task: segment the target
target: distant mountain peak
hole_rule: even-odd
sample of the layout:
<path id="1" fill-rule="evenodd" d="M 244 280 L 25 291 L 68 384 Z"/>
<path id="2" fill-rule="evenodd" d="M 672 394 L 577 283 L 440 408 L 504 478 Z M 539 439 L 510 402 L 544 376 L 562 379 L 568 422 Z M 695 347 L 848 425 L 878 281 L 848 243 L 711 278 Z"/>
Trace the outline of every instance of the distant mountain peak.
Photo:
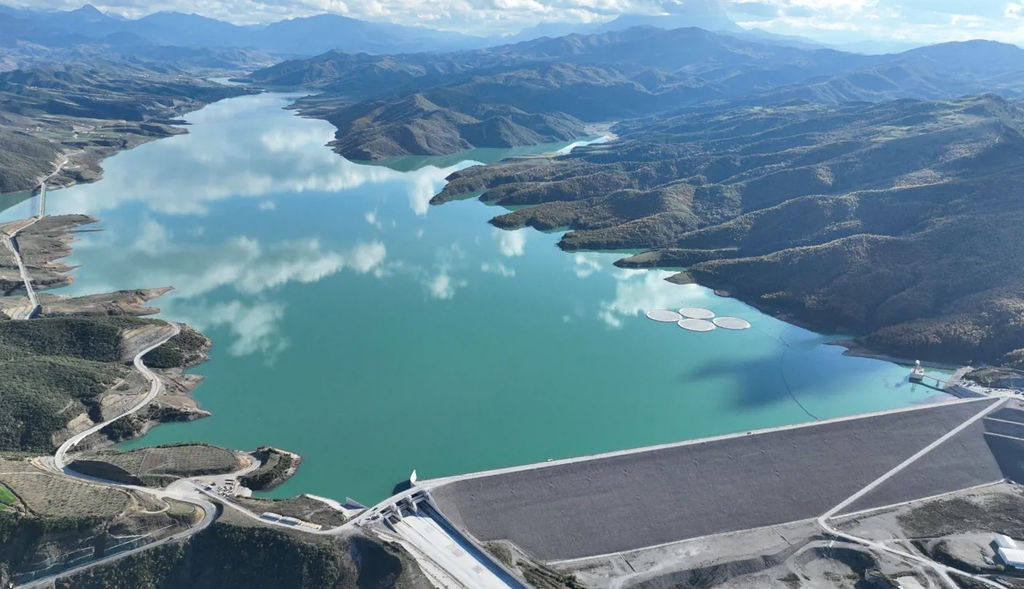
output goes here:
<path id="1" fill-rule="evenodd" d="M 107 15 L 91 4 L 86 4 L 81 7 L 75 10 L 71 11 L 71 13 L 79 15 L 88 16 L 92 16 L 103 17 Z"/>

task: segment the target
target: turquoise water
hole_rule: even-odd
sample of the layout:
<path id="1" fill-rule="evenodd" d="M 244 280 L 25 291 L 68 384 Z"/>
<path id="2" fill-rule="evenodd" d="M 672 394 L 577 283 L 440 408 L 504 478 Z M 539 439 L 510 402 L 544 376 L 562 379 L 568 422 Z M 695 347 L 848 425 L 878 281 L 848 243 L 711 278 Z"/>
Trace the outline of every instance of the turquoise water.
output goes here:
<path id="1" fill-rule="evenodd" d="M 699 286 L 676 286 L 663 281 L 668 272 L 616 270 L 612 254 L 566 254 L 555 247 L 559 236 L 532 231 L 500 232 L 485 222 L 501 210 L 470 200 L 427 207 L 449 173 L 471 164 L 451 157 L 411 172 L 347 162 L 324 147 L 334 132 L 325 122 L 301 119 L 282 108 L 290 98 L 273 94 L 227 100 L 190 115 L 190 134 L 154 142 L 106 160 L 103 181 L 49 193 L 48 213 L 89 213 L 102 219 L 102 232 L 81 234 L 69 263 L 82 265 L 68 294 L 171 285 L 177 290 L 157 301 L 165 318 L 190 322 L 214 340 L 211 360 L 193 370 L 207 377 L 194 396 L 214 416 L 189 424 L 164 425 L 130 446 L 198 440 L 242 449 L 268 444 L 298 452 L 306 458 L 296 477 L 272 493 L 274 497 L 306 492 L 373 502 L 383 498 L 414 469 L 424 478 L 619 449 L 909 405 L 934 398 L 932 390 L 907 383 L 907 369 L 886 362 L 847 357 L 825 337 L 772 319 L 737 301 L 718 297 Z M 722 315 L 740 315 L 753 323 L 750 331 L 693 333 L 643 318 L 644 309 L 707 306 Z M 5 219 L 31 213 L 32 201 L 4 211 Z M 493 150 L 465 154 L 464 159 L 496 159 L 503 153 Z"/>

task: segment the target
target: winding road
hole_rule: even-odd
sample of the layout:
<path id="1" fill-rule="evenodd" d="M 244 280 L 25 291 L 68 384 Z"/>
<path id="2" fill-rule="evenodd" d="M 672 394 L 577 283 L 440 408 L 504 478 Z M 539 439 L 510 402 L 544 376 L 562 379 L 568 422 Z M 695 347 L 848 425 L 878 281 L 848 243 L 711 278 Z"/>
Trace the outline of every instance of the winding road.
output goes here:
<path id="1" fill-rule="evenodd" d="M 142 362 L 145 355 L 165 343 L 180 332 L 178 324 L 168 324 L 167 328 L 148 334 L 147 339 L 136 344 L 143 347 L 133 357 L 133 365 L 150 383 L 150 390 L 144 398 L 119 415 L 72 436 L 59 447 L 52 459 L 52 468 L 64 475 L 91 483 L 128 489 L 162 499 L 172 499 L 188 503 L 203 510 L 204 516 L 198 524 L 164 539 L 115 554 L 18 586 L 27 589 L 49 587 L 57 579 L 112 562 L 160 545 L 185 539 L 205 529 L 214 522 L 219 512 L 214 500 L 246 517 L 265 525 L 282 527 L 299 532 L 322 536 L 339 535 L 370 524 L 379 517 L 382 511 L 426 489 L 416 487 L 393 497 L 343 524 L 334 528 L 319 530 L 269 522 L 246 508 L 204 489 L 191 480 L 182 479 L 161 490 L 122 484 L 78 473 L 66 464 L 66 455 L 86 438 L 113 423 L 136 413 L 153 401 L 163 389 L 163 382 Z M 514 587 L 517 579 L 495 576 L 479 558 L 471 554 L 430 518 L 411 516 L 397 524 L 393 540 L 399 541 L 433 573 L 432 577 L 446 587 Z M 904 470 L 953 437 L 1003 404 L 1005 399 L 1000 398 L 835 506 L 817 518 L 817 525 L 831 537 L 863 546 L 870 550 L 891 555 L 932 570 L 950 587 L 956 587 L 950 575 L 958 575 L 997 589 L 1005 589 L 1004 585 L 984 576 L 971 574 L 889 545 L 838 530 L 828 521 L 847 507 Z"/>
<path id="2" fill-rule="evenodd" d="M 59 447 L 52 459 L 52 467 L 61 474 L 94 484 L 115 487 L 146 494 L 161 500 L 172 499 L 190 504 L 203 511 L 203 519 L 187 529 L 152 543 L 104 557 L 76 567 L 17 586 L 18 588 L 33 589 L 52 586 L 56 580 L 98 566 L 104 565 L 154 547 L 187 538 L 209 527 L 215 520 L 218 514 L 218 507 L 188 486 L 171 485 L 165 490 L 123 484 L 83 474 L 73 470 L 65 462 L 66 453 L 77 446 L 81 441 L 112 423 L 136 413 L 150 403 L 163 389 L 163 382 L 142 362 L 145 355 L 168 341 L 180 332 L 178 324 L 168 323 L 169 328 L 156 335 L 134 356 L 133 363 L 136 368 L 151 384 L 148 394 L 140 401 L 124 412 L 113 418 L 98 424 L 70 438 Z"/>
<path id="3" fill-rule="evenodd" d="M 4 242 L 13 255 L 19 268 L 20 275 L 25 286 L 28 298 L 31 306 L 29 310 L 21 315 L 15 316 L 11 316 L 11 319 L 18 320 L 25 320 L 30 319 L 39 313 L 40 306 L 35 291 L 32 285 L 30 276 L 22 258 L 16 238 L 17 234 L 27 228 L 39 221 L 41 217 L 33 217 L 25 223 L 18 226 L 13 232 L 4 234 Z"/>
<path id="4" fill-rule="evenodd" d="M 41 310 L 31 279 L 22 258 L 16 238 L 17 234 L 36 223 L 45 216 L 45 200 L 47 188 L 47 182 L 62 171 L 69 162 L 69 158 L 62 153 L 53 172 L 40 180 L 39 189 L 39 195 L 40 201 L 38 214 L 17 227 L 14 231 L 4 236 L 5 245 L 11 250 L 18 265 L 20 274 L 25 287 L 30 304 L 30 308 L 16 316 L 10 316 L 15 320 L 26 320 L 35 317 Z"/>
<path id="5" fill-rule="evenodd" d="M 150 403 L 163 389 L 163 382 L 143 363 L 143 358 L 146 354 L 162 345 L 181 332 L 178 324 L 168 323 L 169 329 L 159 334 L 134 356 L 133 363 L 135 367 L 150 383 L 150 389 L 147 395 L 141 400 L 122 414 L 98 424 L 71 437 L 60 446 L 54 455 L 53 460 L 55 468 L 70 476 L 79 477 L 86 477 L 67 467 L 64 460 L 67 452 L 78 445 L 84 439 L 113 423 L 136 413 Z"/>

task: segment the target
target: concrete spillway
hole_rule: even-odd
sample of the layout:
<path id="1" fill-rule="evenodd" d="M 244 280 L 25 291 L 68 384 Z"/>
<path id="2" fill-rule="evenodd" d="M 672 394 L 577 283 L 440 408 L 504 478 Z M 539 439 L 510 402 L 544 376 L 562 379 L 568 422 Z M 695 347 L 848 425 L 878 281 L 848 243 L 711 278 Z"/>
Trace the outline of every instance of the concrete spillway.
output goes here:
<path id="1" fill-rule="evenodd" d="M 567 560 L 631 550 L 703 536 L 817 517 L 991 404 L 992 399 L 979 399 L 725 437 L 448 479 L 437 482 L 430 491 L 440 509 L 451 522 L 480 541 L 507 539 L 545 561 Z M 864 509 L 1002 479 L 1006 449 L 999 449 L 1001 458 L 988 451 L 990 435 L 972 426 L 927 455 L 920 470 L 909 469 L 850 508 Z M 1024 445 L 1011 445 L 1019 452 Z"/>

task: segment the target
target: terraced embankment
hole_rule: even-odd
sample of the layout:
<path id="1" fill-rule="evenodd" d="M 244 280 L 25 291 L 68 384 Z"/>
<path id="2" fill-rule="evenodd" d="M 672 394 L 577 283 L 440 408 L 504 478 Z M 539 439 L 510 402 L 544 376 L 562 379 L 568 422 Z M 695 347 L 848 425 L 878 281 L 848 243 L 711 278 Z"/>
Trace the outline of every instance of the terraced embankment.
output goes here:
<path id="1" fill-rule="evenodd" d="M 541 561 L 563 561 L 627 551 L 704 536 L 815 518 L 837 505 L 993 404 L 993 399 L 974 399 L 657 447 L 423 482 L 444 515 L 463 531 L 482 542 L 508 539 Z M 1001 480 L 1015 474 L 1016 457 L 1024 450 L 1024 438 L 999 437 L 986 431 L 986 419 L 964 429 L 855 503 L 849 509 L 867 509 Z"/>

